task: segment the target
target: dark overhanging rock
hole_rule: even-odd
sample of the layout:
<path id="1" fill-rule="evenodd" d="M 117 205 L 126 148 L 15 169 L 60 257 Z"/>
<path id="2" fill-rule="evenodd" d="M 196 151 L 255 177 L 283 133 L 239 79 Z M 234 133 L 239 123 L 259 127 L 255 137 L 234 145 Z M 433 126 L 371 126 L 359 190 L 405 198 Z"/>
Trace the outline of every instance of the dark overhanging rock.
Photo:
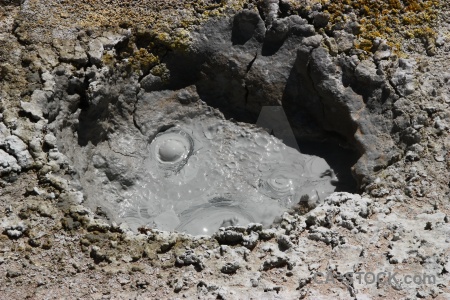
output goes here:
<path id="1" fill-rule="evenodd" d="M 246 39 L 240 38 L 240 43 L 233 42 L 233 33 L 240 22 L 254 22 L 250 24 L 262 24 L 262 20 L 256 21 L 257 14 L 239 13 L 232 21 L 224 20 L 215 20 L 199 29 L 194 35 L 194 41 L 191 48 L 180 57 L 174 52 L 168 61 L 176 62 L 181 57 L 192 57 L 195 65 L 187 83 L 196 85 L 201 98 L 209 104 L 220 109 L 227 116 L 243 121 L 254 123 L 262 107 L 266 105 L 282 105 L 286 110 L 298 137 L 337 140 L 358 151 L 362 157 L 354 169 L 354 174 L 361 188 L 371 181 L 374 173 L 398 160 L 398 153 L 389 136 L 392 124 L 383 120 L 382 115 L 388 112 L 396 95 L 379 67 L 343 54 L 334 58 L 325 46 L 321 35 L 315 35 L 314 27 L 296 15 L 274 21 L 261 41 L 261 32 L 256 25 L 246 32 Z M 179 78 L 175 67 L 174 78 Z M 379 138 L 384 139 L 383 143 L 377 142 Z M 254 34 L 249 38 L 249 32 Z"/>
<path id="2" fill-rule="evenodd" d="M 258 41 L 262 41 L 264 38 L 266 30 L 264 22 L 256 11 L 244 9 L 236 14 L 233 19 L 232 32 L 232 41 L 233 45 L 243 45 L 249 41 L 250 39 L 254 38 Z"/>

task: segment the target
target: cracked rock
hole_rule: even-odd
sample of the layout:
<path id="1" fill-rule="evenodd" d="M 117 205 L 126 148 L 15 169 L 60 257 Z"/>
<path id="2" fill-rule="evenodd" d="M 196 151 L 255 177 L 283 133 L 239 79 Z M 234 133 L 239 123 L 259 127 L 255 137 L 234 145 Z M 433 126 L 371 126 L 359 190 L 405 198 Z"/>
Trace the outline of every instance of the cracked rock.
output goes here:
<path id="1" fill-rule="evenodd" d="M 384 80 L 383 76 L 377 74 L 377 72 L 376 65 L 372 62 L 368 60 L 364 60 L 360 63 L 359 63 L 355 70 L 355 75 L 360 82 L 371 85 L 375 86 L 379 86 L 384 83 Z"/>
<path id="2" fill-rule="evenodd" d="M 53 44 L 58 51 L 60 56 L 60 60 L 64 62 L 71 62 L 81 66 L 85 66 L 88 62 L 88 57 L 85 51 L 78 41 L 71 40 L 67 39 L 54 39 Z"/>

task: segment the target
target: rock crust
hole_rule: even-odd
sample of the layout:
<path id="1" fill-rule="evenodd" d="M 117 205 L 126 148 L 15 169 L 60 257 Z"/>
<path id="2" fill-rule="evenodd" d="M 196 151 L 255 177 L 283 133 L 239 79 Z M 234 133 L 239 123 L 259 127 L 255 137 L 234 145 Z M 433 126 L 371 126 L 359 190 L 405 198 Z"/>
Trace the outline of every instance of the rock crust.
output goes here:
<path id="1" fill-rule="evenodd" d="M 51 294 L 55 298 L 196 298 L 371 299 L 382 296 L 389 299 L 448 298 L 450 274 L 449 231 L 449 110 L 450 98 L 448 65 L 450 5 L 443 1 L 354 1 L 343 9 L 341 1 L 325 5 L 316 1 L 139 1 L 132 5 L 126 1 L 81 1 L 0 1 L 0 212 L 0 294 L 7 299 L 44 298 Z M 360 157 L 353 170 L 361 194 L 334 193 L 322 203 L 300 203 L 284 214 L 269 230 L 258 224 L 226 227 L 211 236 L 196 236 L 141 227 L 138 233 L 108 219 L 108 212 L 83 206 L 90 184 L 80 174 L 95 174 L 99 169 L 106 175 L 100 179 L 117 189 L 126 189 L 136 178 L 124 176 L 126 168 L 133 168 L 140 162 L 132 158 L 140 152 L 131 139 L 118 139 L 118 134 L 150 141 L 171 120 L 200 113 L 199 103 L 204 103 L 240 121 L 254 122 L 263 105 L 282 105 L 298 138 L 330 139 L 357 151 Z M 373 283 L 356 280 L 357 272 L 381 274 Z M 160 129 L 150 125 L 145 115 L 160 112 Z M 407 276 L 422 275 L 433 276 L 434 282 L 410 281 Z M 167 99 L 164 112 L 154 105 L 156 99 Z M 107 159 L 97 153 L 100 149 L 112 154 Z M 350 272 L 354 280 L 341 279 Z M 373 14 L 382 10 L 381 19 Z"/>

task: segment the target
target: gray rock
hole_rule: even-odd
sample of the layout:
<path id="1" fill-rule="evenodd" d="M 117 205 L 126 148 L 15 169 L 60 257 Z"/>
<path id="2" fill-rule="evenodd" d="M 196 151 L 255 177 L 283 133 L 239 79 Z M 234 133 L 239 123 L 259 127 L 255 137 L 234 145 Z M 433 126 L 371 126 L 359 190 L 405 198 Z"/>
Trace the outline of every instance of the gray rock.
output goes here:
<path id="1" fill-rule="evenodd" d="M 43 113 L 41 108 L 38 104 L 30 102 L 25 102 L 21 101 L 20 104 L 23 111 L 31 116 L 32 120 L 37 121 L 43 118 Z"/>
<path id="2" fill-rule="evenodd" d="M 445 45 L 446 41 L 446 39 L 442 34 L 438 34 L 438 35 L 435 42 L 437 47 L 441 47 Z"/>
<path id="3" fill-rule="evenodd" d="M 278 15 L 279 7 L 279 1 L 277 0 L 264 0 L 264 10 L 266 18 L 265 22 L 268 27 L 273 24 L 273 22 L 277 19 Z"/>
<path id="4" fill-rule="evenodd" d="M 182 280 L 177 280 L 174 285 L 174 291 L 175 293 L 179 293 L 182 289 L 184 286 L 184 281 Z"/>
<path id="5" fill-rule="evenodd" d="M 207 113 L 206 107 L 199 105 L 193 105 L 193 104 L 181 106 L 177 97 L 178 91 L 156 91 L 158 92 L 146 93 L 140 93 L 138 96 L 138 101 L 136 105 L 135 121 L 141 132 L 148 136 L 154 136 L 158 131 L 161 128 L 165 125 L 169 125 L 173 123 L 173 120 L 177 120 L 181 119 L 185 116 L 193 116 Z"/>
<path id="6" fill-rule="evenodd" d="M 259 234 L 255 232 L 251 232 L 251 233 L 243 238 L 242 245 L 247 248 L 249 249 L 253 249 L 257 244 L 259 238 Z"/>
<path id="7" fill-rule="evenodd" d="M 213 236 L 220 244 L 236 244 L 240 243 L 244 240 L 244 236 L 243 233 L 230 230 L 219 230 L 221 231 L 215 233 Z"/>
<path id="8" fill-rule="evenodd" d="M 82 192 L 80 191 L 68 191 L 70 192 L 61 193 L 60 198 L 61 199 L 67 200 L 67 203 L 76 204 L 81 204 L 84 200 L 84 196 Z"/>
<path id="9" fill-rule="evenodd" d="M 405 155 L 405 159 L 408 161 L 419 161 L 420 159 L 420 154 L 419 156 L 416 152 L 412 151 L 407 151 Z"/>
<path id="10" fill-rule="evenodd" d="M 44 82 L 44 85 L 43 90 L 46 91 L 53 92 L 56 84 L 54 76 L 49 72 L 47 71 L 42 73 L 41 77 Z"/>
<path id="11" fill-rule="evenodd" d="M 446 120 L 441 120 L 438 116 L 435 120 L 434 127 L 440 132 L 441 132 L 445 131 L 449 129 L 449 125 L 444 121 Z"/>
<path id="12" fill-rule="evenodd" d="M 48 47 L 44 47 L 40 45 L 39 45 L 37 46 L 36 46 L 39 56 L 48 64 L 52 67 L 56 67 L 59 63 L 58 57 L 54 51 L 50 48 Z"/>
<path id="13" fill-rule="evenodd" d="M 363 99 L 351 89 L 342 86 L 342 80 L 339 78 L 337 68 L 325 48 L 320 47 L 311 51 L 308 49 L 299 49 L 297 60 L 295 66 L 299 73 L 299 79 L 301 83 L 298 93 L 302 95 L 301 102 L 309 111 L 322 125 L 324 129 L 338 132 L 344 135 L 352 131 L 353 125 L 350 116 L 347 121 L 344 121 L 343 116 L 348 115 L 349 111 L 360 111 L 363 107 Z M 322 105 L 330 109 L 322 110 Z M 310 74 L 307 70 L 309 64 Z M 353 136 L 347 136 L 351 140 Z M 350 109 L 347 105 L 353 106 Z"/>
<path id="14" fill-rule="evenodd" d="M 276 233 L 275 229 L 264 229 L 259 233 L 259 237 L 264 240 L 269 240 L 275 237 Z"/>
<path id="15" fill-rule="evenodd" d="M 131 34 L 130 30 L 123 29 L 119 29 L 115 31 L 109 31 L 105 32 L 98 38 L 99 40 L 102 44 L 105 50 L 112 50 L 117 44 L 122 43 L 128 39 L 131 35 Z"/>
<path id="16" fill-rule="evenodd" d="M 183 254 L 181 255 L 176 258 L 176 265 L 183 266 L 189 265 L 193 265 L 199 269 L 201 270 L 205 268 L 205 267 L 200 258 L 195 254 L 193 250 L 188 250 Z"/>
<path id="17" fill-rule="evenodd" d="M 99 247 L 97 246 L 92 246 L 90 253 L 90 257 L 97 263 L 104 261 L 107 259 L 106 252 Z"/>
<path id="18" fill-rule="evenodd" d="M 379 40 L 375 40 L 375 45 L 378 44 L 377 49 L 374 54 L 374 59 L 377 63 L 378 62 L 382 60 L 385 60 L 391 57 L 392 53 L 391 48 L 387 45 L 385 41 Z"/>
<path id="19" fill-rule="evenodd" d="M 317 227 L 319 228 L 314 228 L 310 230 L 310 232 L 308 236 L 309 239 L 317 241 L 320 241 L 328 245 L 335 246 L 339 244 L 339 237 L 337 233 L 327 228 L 321 227 Z"/>
<path id="20" fill-rule="evenodd" d="M 6 137 L 10 136 L 10 131 L 1 121 L 0 123 L 0 147 L 5 147 L 5 143 Z"/>
<path id="21" fill-rule="evenodd" d="M 254 286 L 254 288 L 258 286 L 259 284 L 259 280 L 255 278 L 251 278 L 250 281 L 253 288 Z"/>
<path id="22" fill-rule="evenodd" d="M 84 49 L 78 41 L 67 39 L 55 39 L 53 42 L 54 47 L 58 50 L 60 56 L 60 60 L 64 62 L 73 63 L 81 66 L 85 66 L 88 62 L 88 57 Z"/>
<path id="23" fill-rule="evenodd" d="M 103 54 L 104 48 L 102 42 L 98 39 L 94 39 L 89 42 L 89 49 L 88 54 L 91 64 L 97 65 L 101 65 L 102 61 Z"/>
<path id="24" fill-rule="evenodd" d="M 288 18 L 283 18 L 285 19 L 278 19 L 274 20 L 269 28 L 266 32 L 265 38 L 265 42 L 276 43 L 277 43 L 281 42 L 285 40 L 289 32 L 290 28 L 290 23 Z"/>
<path id="25" fill-rule="evenodd" d="M 15 157 L 17 160 L 18 165 L 22 168 L 29 168 L 33 166 L 34 162 L 34 161 L 27 149 L 27 145 L 18 137 L 14 135 L 10 135 L 12 136 L 8 136 L 5 140 L 5 147 L 7 152 Z"/>
<path id="26" fill-rule="evenodd" d="M 373 86 L 379 86 L 384 83 L 384 79 L 383 76 L 377 74 L 377 70 L 375 64 L 369 60 L 365 60 L 360 63 L 357 66 L 355 70 L 355 75 L 358 81 Z"/>
<path id="27" fill-rule="evenodd" d="M 434 158 L 437 162 L 443 162 L 445 161 L 445 157 L 442 155 L 435 155 Z"/>
<path id="28" fill-rule="evenodd" d="M 154 75 L 150 73 L 141 80 L 140 84 L 141 88 L 142 88 L 147 92 L 157 91 L 162 89 L 163 85 L 163 83 L 161 77 L 157 76 Z"/>
<path id="29" fill-rule="evenodd" d="M 293 244 L 288 236 L 284 235 L 280 235 L 277 239 L 278 244 L 279 248 L 281 251 L 285 251 L 293 247 Z"/>
<path id="30" fill-rule="evenodd" d="M 314 14 L 313 18 L 313 22 L 314 26 L 320 28 L 325 27 L 328 23 L 330 19 L 330 14 L 325 12 L 318 12 Z"/>
<path id="31" fill-rule="evenodd" d="M 107 178 L 111 181 L 115 181 L 119 182 L 122 186 L 131 186 L 135 182 L 137 174 L 130 174 L 126 171 L 136 163 L 136 162 L 128 158 L 117 155 L 112 155 L 106 159 L 108 164 L 103 170 Z"/>
<path id="32" fill-rule="evenodd" d="M 11 223 L 7 223 L 5 227 L 5 232 L 7 236 L 11 239 L 17 239 L 21 237 L 27 229 L 27 226 L 22 222 L 14 223 L 16 222 L 9 222 Z"/>
<path id="33" fill-rule="evenodd" d="M 402 96 L 406 96 L 412 94 L 416 89 L 416 85 L 414 79 L 414 75 L 413 70 L 414 72 L 415 61 L 406 59 L 399 59 L 399 67 L 393 75 L 391 80 L 399 94 Z"/>
<path id="34" fill-rule="evenodd" d="M 232 40 L 234 44 L 244 44 L 252 38 L 254 38 L 258 41 L 262 41 L 265 35 L 266 28 L 264 22 L 256 11 L 244 9 L 235 15 L 233 21 L 232 36 Z"/>
<path id="35" fill-rule="evenodd" d="M 88 225 L 87 224 L 87 229 L 88 231 L 92 231 L 107 232 L 108 231 L 110 227 L 107 223 L 102 220 L 98 219 L 90 219 Z"/>
<path id="36" fill-rule="evenodd" d="M 40 107 L 44 114 L 47 113 L 46 107 L 47 109 L 49 101 L 51 99 L 52 95 L 51 91 L 36 90 L 32 92 L 30 104 L 31 103 L 35 103 L 38 107 Z"/>
<path id="37" fill-rule="evenodd" d="M 306 37 L 315 35 L 316 33 L 314 26 L 309 24 L 308 25 L 306 21 L 306 24 L 301 24 L 295 23 L 291 25 L 290 32 L 292 34 L 295 36 Z M 293 15 L 289 18 L 292 20 Z M 301 17 L 298 17 L 302 20 L 304 20 L 300 18 Z M 296 20 L 296 19 L 297 18 L 293 19 Z"/>
<path id="38" fill-rule="evenodd" d="M 38 159 L 41 163 L 46 161 L 46 154 L 43 152 L 42 147 L 42 139 L 39 137 L 35 137 L 31 139 L 29 143 L 29 150 L 31 154 L 37 163 Z"/>
<path id="39" fill-rule="evenodd" d="M 57 145 L 57 140 L 53 133 L 49 133 L 44 136 L 44 142 L 47 147 L 51 148 L 55 148 Z"/>
<path id="40" fill-rule="evenodd" d="M 327 37 L 325 40 L 325 44 L 327 47 L 329 51 L 330 55 L 335 56 L 339 53 L 338 46 L 335 39 L 331 37 Z"/>
<path id="41" fill-rule="evenodd" d="M 236 272 L 240 267 L 240 264 L 238 262 L 235 262 L 231 263 L 227 263 L 221 268 L 221 272 L 227 274 L 232 274 Z"/>
<path id="42" fill-rule="evenodd" d="M 188 104 L 192 102 L 196 102 L 196 101 L 200 100 L 200 99 L 197 93 L 196 88 L 195 86 L 191 86 L 178 92 L 177 96 L 180 103 L 184 104 Z"/>
<path id="43" fill-rule="evenodd" d="M 17 160 L 15 158 L 4 151 L 0 149 L 0 176 L 3 175 L 13 172 L 19 173 L 21 171 L 21 167 L 17 164 Z"/>
<path id="44" fill-rule="evenodd" d="M 247 232 L 261 232 L 263 229 L 263 225 L 258 223 L 249 223 L 247 226 Z"/>
<path id="45" fill-rule="evenodd" d="M 57 149 L 50 149 L 48 155 L 49 160 L 55 161 L 57 163 L 61 166 L 64 166 L 62 165 L 68 166 L 68 160 L 66 156 L 58 151 Z"/>
<path id="46" fill-rule="evenodd" d="M 22 276 L 23 274 L 22 272 L 16 269 L 8 269 L 6 275 L 7 278 L 14 278 Z"/>
<path id="47" fill-rule="evenodd" d="M 422 138 L 421 132 L 417 130 L 412 127 L 408 127 L 402 132 L 401 137 L 402 141 L 403 141 L 408 145 L 412 145 L 420 142 Z"/>
<path id="48" fill-rule="evenodd" d="M 302 44 L 309 47 L 315 48 L 319 47 L 322 41 L 323 37 L 320 35 L 316 35 L 312 36 L 306 37 L 302 40 Z"/>
<path id="49" fill-rule="evenodd" d="M 47 173 L 44 178 L 46 179 L 44 180 L 51 184 L 58 189 L 62 191 L 65 191 L 69 189 L 69 181 L 57 175 L 49 173 Z M 72 194 L 70 191 L 69 194 Z"/>
<path id="50" fill-rule="evenodd" d="M 88 61 L 88 57 L 83 47 L 78 43 L 76 43 L 74 47 L 74 53 L 72 58 L 71 59 L 75 64 L 83 66 L 87 65 Z"/>
<path id="51" fill-rule="evenodd" d="M 340 52 L 346 52 L 353 48 L 355 37 L 355 36 L 347 32 L 343 31 L 335 31 L 334 34 L 334 38 L 335 38 L 339 53 Z"/>
<path id="52" fill-rule="evenodd" d="M 284 253 L 278 253 L 271 255 L 269 258 L 264 261 L 262 266 L 261 269 L 267 271 L 265 270 L 269 270 L 273 268 L 280 268 L 285 266 L 288 265 L 289 261 L 287 257 Z"/>
<path id="53" fill-rule="evenodd" d="M 51 218 L 55 220 L 58 214 L 57 210 L 52 206 L 48 204 L 44 203 L 37 205 L 37 210 L 40 216 Z M 46 192 L 45 194 L 47 194 Z"/>

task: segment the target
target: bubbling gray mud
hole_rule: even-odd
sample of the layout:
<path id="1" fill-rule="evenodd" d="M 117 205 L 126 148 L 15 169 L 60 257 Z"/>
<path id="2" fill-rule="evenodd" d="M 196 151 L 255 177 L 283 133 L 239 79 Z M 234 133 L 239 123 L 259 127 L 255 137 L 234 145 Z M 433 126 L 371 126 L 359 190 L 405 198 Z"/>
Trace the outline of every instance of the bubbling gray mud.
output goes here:
<path id="1" fill-rule="evenodd" d="M 148 153 L 141 167 L 141 177 L 134 186 L 127 190 L 123 201 L 119 203 L 119 218 L 124 219 L 134 230 L 143 225 L 164 230 L 174 230 L 186 232 L 194 235 L 211 234 L 221 226 L 240 225 L 256 222 L 267 226 L 273 223 L 274 219 L 302 199 L 307 199 L 311 202 L 317 202 L 329 195 L 335 190 L 333 173 L 324 159 L 318 157 L 302 154 L 261 129 L 244 124 L 236 124 L 226 120 L 213 117 L 201 116 L 179 122 L 175 126 L 157 134 L 147 148 Z"/>

